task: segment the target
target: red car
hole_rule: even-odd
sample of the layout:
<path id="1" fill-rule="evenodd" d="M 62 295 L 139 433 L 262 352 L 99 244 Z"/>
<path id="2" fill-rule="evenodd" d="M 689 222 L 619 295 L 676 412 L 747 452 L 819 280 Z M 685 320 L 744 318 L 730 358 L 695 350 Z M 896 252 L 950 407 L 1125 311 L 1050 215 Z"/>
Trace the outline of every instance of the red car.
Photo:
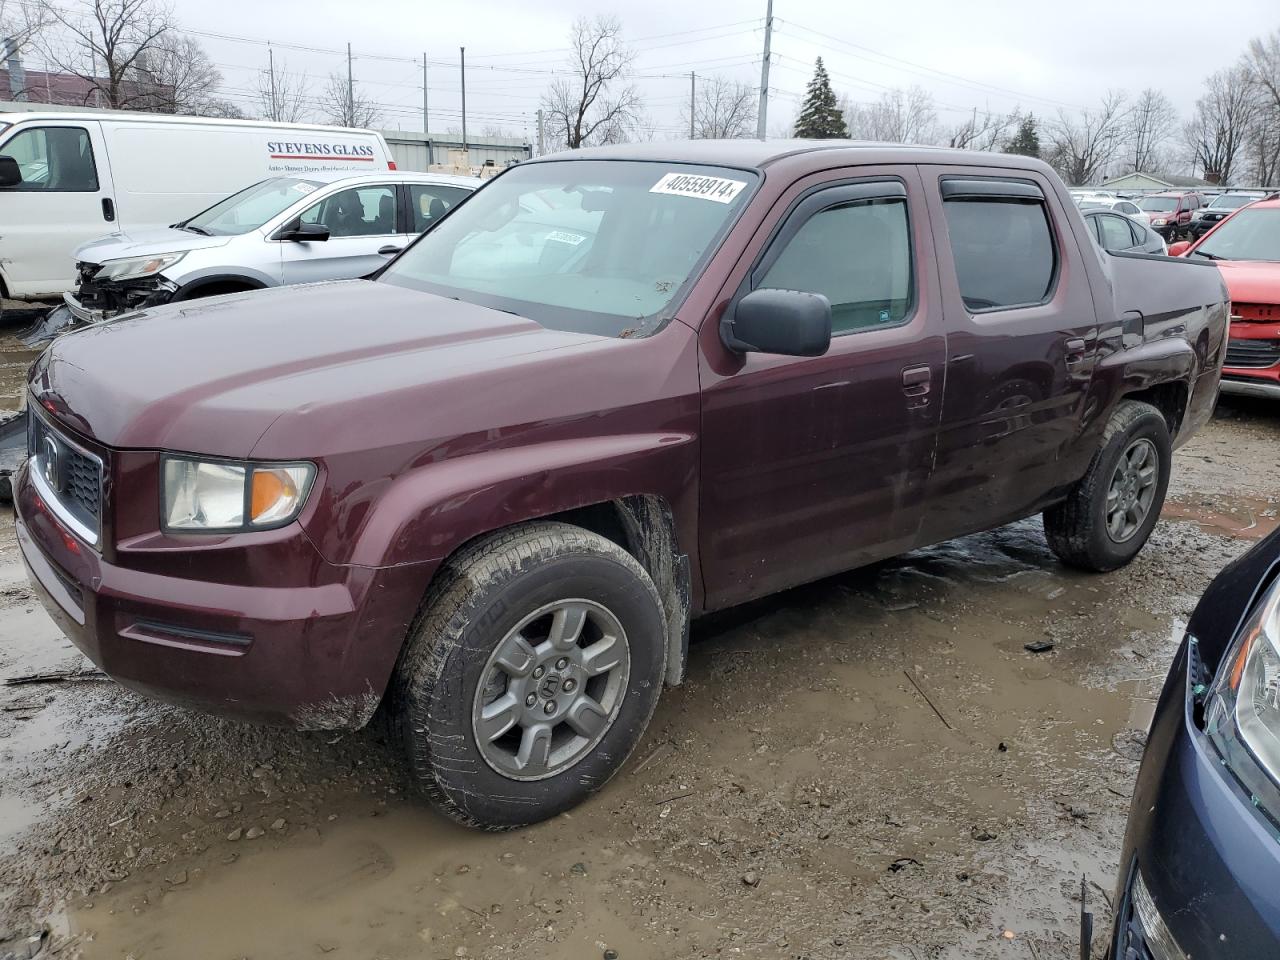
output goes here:
<path id="1" fill-rule="evenodd" d="M 1182 235 L 1189 235 L 1193 212 L 1204 204 L 1199 194 L 1170 191 L 1146 196 L 1139 201 L 1138 206 L 1148 218 L 1151 227 L 1167 241 L 1172 242 Z"/>
<path id="2" fill-rule="evenodd" d="M 1280 398 L 1280 194 L 1240 209 L 1194 243 L 1183 242 L 1170 246 L 1170 255 L 1215 261 L 1229 289 L 1232 303 L 1230 331 L 1221 387 L 1224 393 Z"/>

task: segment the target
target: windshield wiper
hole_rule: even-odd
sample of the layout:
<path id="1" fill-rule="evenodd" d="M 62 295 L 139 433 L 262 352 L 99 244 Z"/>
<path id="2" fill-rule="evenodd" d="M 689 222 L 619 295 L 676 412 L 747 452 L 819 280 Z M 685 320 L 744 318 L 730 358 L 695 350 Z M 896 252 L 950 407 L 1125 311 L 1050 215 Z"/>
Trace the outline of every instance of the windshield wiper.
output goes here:
<path id="1" fill-rule="evenodd" d="M 1228 259 L 1205 251 L 1196 250 L 1192 252 L 1198 256 L 1204 257 L 1211 260 L 1218 261 Z"/>
<path id="2" fill-rule="evenodd" d="M 204 228 L 183 223 L 179 228 L 191 232 L 201 235 L 211 237 L 214 235 Z"/>

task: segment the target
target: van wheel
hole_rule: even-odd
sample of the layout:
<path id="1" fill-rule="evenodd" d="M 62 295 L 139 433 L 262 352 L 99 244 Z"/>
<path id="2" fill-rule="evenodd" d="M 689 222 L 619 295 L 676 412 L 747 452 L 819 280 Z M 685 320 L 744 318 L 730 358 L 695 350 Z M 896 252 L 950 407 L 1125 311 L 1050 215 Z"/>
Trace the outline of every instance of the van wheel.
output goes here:
<path id="1" fill-rule="evenodd" d="M 1139 401 L 1121 401 L 1104 430 L 1102 442 L 1084 477 L 1075 485 L 1067 499 L 1044 512 L 1044 528 L 1050 548 L 1065 564 L 1098 572 L 1110 571 L 1129 563 L 1143 547 L 1160 515 L 1171 472 L 1171 444 L 1167 423 L 1157 408 Z"/>
<path id="2" fill-rule="evenodd" d="M 653 580 L 633 557 L 611 541 L 581 528 L 558 522 L 536 522 L 516 527 L 467 546 L 439 572 L 413 628 L 396 674 L 394 710 L 415 780 L 438 809 L 465 825 L 490 830 L 510 829 L 544 820 L 579 804 L 605 784 L 627 760 L 649 722 L 661 690 L 666 660 L 666 620 Z"/>

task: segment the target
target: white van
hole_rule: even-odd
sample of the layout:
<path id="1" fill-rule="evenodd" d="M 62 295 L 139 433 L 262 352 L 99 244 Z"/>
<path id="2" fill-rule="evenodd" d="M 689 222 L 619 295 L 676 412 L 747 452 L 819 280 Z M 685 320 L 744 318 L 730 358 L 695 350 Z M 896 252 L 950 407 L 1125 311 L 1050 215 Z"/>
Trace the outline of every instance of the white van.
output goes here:
<path id="1" fill-rule="evenodd" d="M 123 233 L 167 225 L 207 207 L 254 182 L 273 176 L 340 170 L 365 171 L 395 169 L 383 136 L 368 130 L 134 113 L 0 113 L 0 294 L 15 299 L 55 298 L 75 287 L 73 252 L 80 244 L 112 231 Z"/>

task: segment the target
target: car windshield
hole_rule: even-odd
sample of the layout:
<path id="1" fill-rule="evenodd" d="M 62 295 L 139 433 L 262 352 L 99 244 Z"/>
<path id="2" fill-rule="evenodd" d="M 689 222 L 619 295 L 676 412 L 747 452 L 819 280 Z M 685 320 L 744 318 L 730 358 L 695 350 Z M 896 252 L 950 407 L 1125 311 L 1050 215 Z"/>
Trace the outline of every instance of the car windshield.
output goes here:
<path id="1" fill-rule="evenodd" d="M 1246 195 L 1220 195 L 1211 202 L 1209 206 L 1216 209 L 1235 209 L 1257 200 L 1257 197 Z"/>
<path id="2" fill-rule="evenodd" d="M 1211 259 L 1244 260 L 1280 262 L 1280 210 L 1273 208 L 1244 209 L 1228 219 L 1223 220 L 1192 253 Z"/>
<path id="3" fill-rule="evenodd" d="M 1176 210 L 1178 205 L 1177 198 L 1169 197 L 1146 197 L 1141 200 L 1139 204 L 1139 208 L 1144 211 L 1153 212 L 1170 212 Z"/>
<path id="4" fill-rule="evenodd" d="M 635 161 L 564 160 L 519 165 L 487 185 L 411 246 L 382 273 L 381 280 L 515 313 L 550 328 L 618 337 L 651 333 L 664 317 L 663 313 L 700 268 L 746 202 L 756 175 L 737 169 Z"/>
<path id="5" fill-rule="evenodd" d="M 241 235 L 255 230 L 304 197 L 323 185 L 319 182 L 294 178 L 272 178 L 258 183 L 229 197 L 177 226 L 197 232 L 217 236 Z"/>

